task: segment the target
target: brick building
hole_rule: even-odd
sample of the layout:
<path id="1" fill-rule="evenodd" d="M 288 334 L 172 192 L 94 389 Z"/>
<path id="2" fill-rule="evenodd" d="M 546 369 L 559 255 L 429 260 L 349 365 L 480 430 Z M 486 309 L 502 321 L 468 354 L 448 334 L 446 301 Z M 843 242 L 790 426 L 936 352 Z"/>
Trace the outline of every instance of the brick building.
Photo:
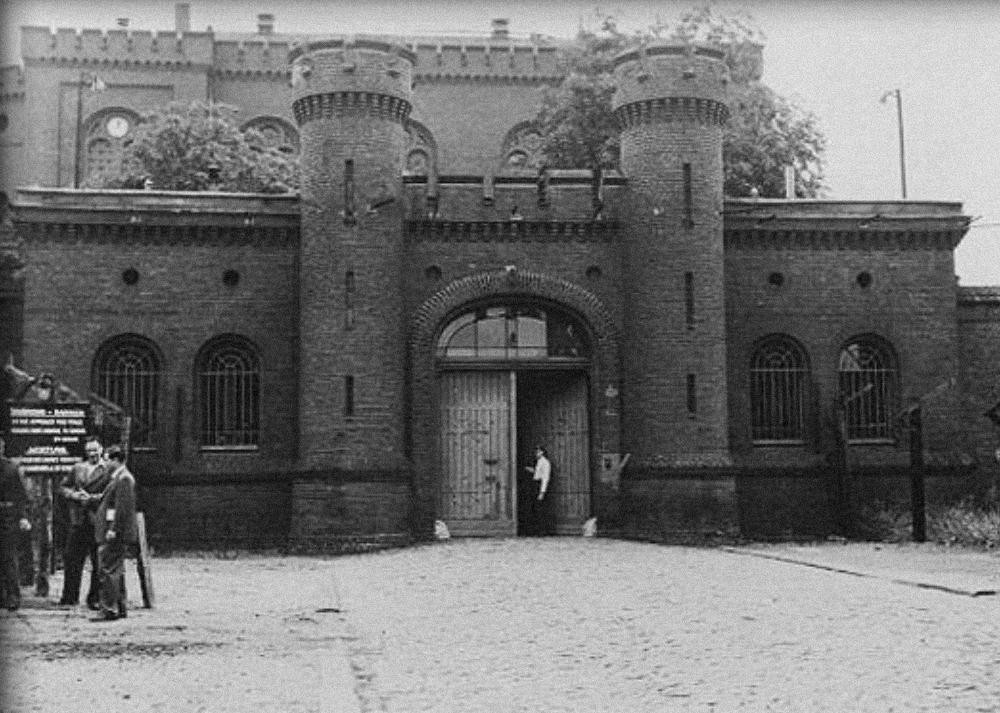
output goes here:
<path id="1" fill-rule="evenodd" d="M 722 128 L 727 116 L 724 63 L 718 49 L 657 45 L 616 58 L 616 113 L 623 133 L 620 171 L 538 171 L 538 89 L 559 81 L 558 45 L 543 38 L 516 39 L 500 23 L 485 37 L 292 37 L 278 34 L 266 16 L 255 36 L 190 31 L 181 14 L 174 32 L 22 29 L 22 67 L 2 71 L 2 187 L 13 203 L 4 233 L 3 347 L 29 372 L 53 371 L 79 391 L 91 390 L 128 408 L 136 419 L 132 459 L 154 542 L 169 546 L 231 545 L 347 548 L 427 537 L 438 518 L 460 534 L 523 533 L 532 445 L 544 443 L 552 455 L 558 528 L 573 533 L 593 514 L 605 530 L 654 537 L 710 532 L 768 534 L 831 532 L 845 491 L 853 508 L 908 499 L 909 442 L 899 414 L 919 400 L 923 408 L 929 499 L 934 504 L 990 484 L 996 434 L 983 412 L 999 398 L 1000 290 L 957 288 L 952 253 L 969 225 L 960 203 L 729 199 L 722 192 Z M 90 172 L 113 163 L 145 106 L 205 98 L 238 106 L 247 121 L 300 159 L 302 190 L 297 196 L 74 189 Z M 81 86 L 95 72 L 106 87 L 97 94 Z"/>

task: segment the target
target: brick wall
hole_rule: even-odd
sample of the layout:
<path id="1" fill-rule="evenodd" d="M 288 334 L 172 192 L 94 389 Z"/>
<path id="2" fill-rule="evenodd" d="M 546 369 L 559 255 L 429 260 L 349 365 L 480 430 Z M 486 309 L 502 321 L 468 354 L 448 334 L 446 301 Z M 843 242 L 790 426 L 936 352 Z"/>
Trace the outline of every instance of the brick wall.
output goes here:
<path id="1" fill-rule="evenodd" d="M 841 347 L 855 335 L 875 334 L 886 341 L 898 357 L 898 384 L 892 406 L 895 413 L 915 397 L 924 397 L 924 443 L 930 459 L 942 463 L 960 463 L 968 456 L 957 410 L 958 388 L 946 384 L 959 373 L 954 270 L 951 250 L 945 246 L 927 247 L 907 245 L 905 236 L 887 239 L 882 249 L 852 248 L 842 238 L 829 243 L 797 240 L 753 244 L 731 241 L 726 252 L 727 339 L 729 374 L 731 440 L 735 461 L 746 466 L 822 464 L 834 449 L 833 403 L 838 394 L 837 365 Z M 803 346 L 810 366 L 806 443 L 800 446 L 754 447 L 750 433 L 750 361 L 756 342 L 774 332 L 787 335 Z M 908 462 L 908 441 L 900 432 L 895 443 L 851 447 L 851 459 L 859 464 L 901 465 Z M 873 278 L 869 287 L 860 286 L 857 277 L 866 272 Z M 768 281 L 775 272 L 783 277 L 780 287 Z"/>
<path id="2" fill-rule="evenodd" d="M 995 288 L 963 288 L 959 290 L 958 327 L 960 350 L 962 407 L 959 418 L 966 432 L 970 450 L 979 463 L 988 468 L 995 468 L 994 450 L 1000 445 L 1000 429 L 984 415 L 1000 401 L 1000 289 Z"/>
<path id="3" fill-rule="evenodd" d="M 110 338 L 131 332 L 153 341 L 162 356 L 159 421 L 152 452 L 135 454 L 133 461 L 138 477 L 166 483 L 177 474 L 269 470 L 286 464 L 296 456 L 297 380 L 296 374 L 297 310 L 297 237 L 287 232 L 248 229 L 179 231 L 156 228 L 95 228 L 84 230 L 57 226 L 28 233 L 26 243 L 25 299 L 27 304 L 22 367 L 32 373 L 51 371 L 82 394 L 93 388 L 92 363 L 99 346 Z M 250 452 L 204 451 L 199 447 L 197 407 L 193 397 L 195 356 L 208 339 L 227 333 L 241 334 L 258 347 L 262 366 L 261 383 L 262 438 L 258 450 Z M 237 270 L 241 279 L 234 287 L 223 283 L 224 271 Z M 135 285 L 125 284 L 122 273 L 132 267 L 140 277 Z"/>

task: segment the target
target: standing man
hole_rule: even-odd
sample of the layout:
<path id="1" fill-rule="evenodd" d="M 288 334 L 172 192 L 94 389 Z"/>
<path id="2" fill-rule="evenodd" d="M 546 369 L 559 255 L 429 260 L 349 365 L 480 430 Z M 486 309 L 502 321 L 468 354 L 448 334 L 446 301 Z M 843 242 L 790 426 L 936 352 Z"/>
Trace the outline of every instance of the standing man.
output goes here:
<path id="1" fill-rule="evenodd" d="M 129 548 L 137 542 L 136 502 L 134 477 L 125 466 L 125 453 L 119 445 L 112 445 L 107 452 L 110 482 L 105 489 L 97 511 L 94 526 L 95 540 L 97 544 L 100 575 L 100 615 L 93 621 L 110 621 L 127 616 L 127 597 L 125 587 L 124 560 Z"/>
<path id="2" fill-rule="evenodd" d="M 31 525 L 27 517 L 27 496 L 17 465 L 5 457 L 5 443 L 0 437 L 0 597 L 4 606 L 12 612 L 20 607 L 20 585 L 18 569 L 18 546 L 21 533 L 30 530 Z"/>
<path id="3" fill-rule="evenodd" d="M 533 502 L 534 525 L 535 535 L 546 535 L 551 534 L 552 528 L 551 498 L 547 497 L 551 479 L 551 463 L 547 457 L 546 450 L 539 444 L 535 449 L 536 462 L 534 466 L 529 466 L 525 469 L 533 474 L 532 480 L 538 490 Z"/>
<path id="4" fill-rule="evenodd" d="M 99 570 L 94 528 L 95 511 L 102 498 L 102 493 L 110 480 L 107 464 L 101 460 L 103 446 L 95 439 L 85 443 L 85 459 L 74 465 L 72 471 L 64 475 L 57 492 L 65 499 L 67 506 L 68 529 L 64 555 L 64 583 L 59 605 L 78 605 L 84 562 L 89 557 L 91 564 L 91 577 L 86 601 L 89 608 L 96 611 L 99 607 Z"/>

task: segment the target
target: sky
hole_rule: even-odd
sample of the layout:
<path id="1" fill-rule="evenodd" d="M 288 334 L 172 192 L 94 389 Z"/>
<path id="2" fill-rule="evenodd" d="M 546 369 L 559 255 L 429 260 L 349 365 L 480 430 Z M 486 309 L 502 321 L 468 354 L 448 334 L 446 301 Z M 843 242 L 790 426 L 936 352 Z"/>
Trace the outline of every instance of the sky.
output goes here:
<path id="1" fill-rule="evenodd" d="M 946 2 L 895 0 L 755 0 L 747 2 L 714 2 L 713 7 L 723 14 L 750 15 L 766 36 L 764 82 L 816 115 L 828 142 L 825 156 L 826 198 L 838 200 L 895 199 L 901 198 L 899 129 L 895 101 L 879 102 L 886 90 L 901 90 L 908 199 L 961 201 L 974 223 L 956 253 L 956 270 L 962 285 L 1000 285 L 1000 138 L 996 128 L 1000 106 L 1000 2 L 957 0 Z M 203 30 L 210 24 L 216 32 L 254 32 L 258 12 L 274 13 L 277 33 L 384 33 L 399 34 L 488 33 L 492 18 L 509 18 L 512 33 L 538 33 L 568 38 L 593 18 L 596 10 L 617 16 L 621 28 L 631 30 L 679 15 L 694 2 L 566 0 L 543 1 L 351 0 L 190 0 L 192 29 Z M 17 27 L 25 24 L 60 27 L 113 29 L 119 16 L 129 18 L 132 29 L 167 30 L 174 27 L 174 3 L 167 0 L 2 0 L 3 63 L 17 61 Z"/>

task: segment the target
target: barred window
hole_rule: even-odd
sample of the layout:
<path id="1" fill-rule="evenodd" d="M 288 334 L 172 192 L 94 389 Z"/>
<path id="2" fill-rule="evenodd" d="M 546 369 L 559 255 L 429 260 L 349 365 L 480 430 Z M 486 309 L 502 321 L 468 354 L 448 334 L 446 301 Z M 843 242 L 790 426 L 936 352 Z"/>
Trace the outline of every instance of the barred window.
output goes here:
<path id="1" fill-rule="evenodd" d="M 196 375 L 200 425 L 200 442 L 203 447 L 243 448 L 258 446 L 260 433 L 260 388 L 261 372 L 258 351 L 248 340 L 237 335 L 225 335 L 214 339 L 203 347 L 197 360 Z"/>
<path id="2" fill-rule="evenodd" d="M 841 351 L 838 366 L 840 397 L 845 411 L 847 436 L 848 440 L 884 440 L 892 438 L 891 421 L 894 408 L 897 375 L 896 362 L 890 347 L 879 339 L 871 335 L 850 340 Z"/>
<path id="3" fill-rule="evenodd" d="M 93 388 L 95 393 L 123 408 L 132 420 L 130 436 L 130 444 L 135 447 L 153 447 L 156 430 L 161 367 L 158 349 L 150 340 L 136 334 L 125 334 L 110 339 L 99 348 L 94 360 L 93 371 Z"/>
<path id="4" fill-rule="evenodd" d="M 809 369 L 807 357 L 804 350 L 793 340 L 784 336 L 776 335 L 764 339 L 754 351 L 751 361 L 751 391 L 752 437 L 755 442 L 800 442 L 804 440 Z"/>

